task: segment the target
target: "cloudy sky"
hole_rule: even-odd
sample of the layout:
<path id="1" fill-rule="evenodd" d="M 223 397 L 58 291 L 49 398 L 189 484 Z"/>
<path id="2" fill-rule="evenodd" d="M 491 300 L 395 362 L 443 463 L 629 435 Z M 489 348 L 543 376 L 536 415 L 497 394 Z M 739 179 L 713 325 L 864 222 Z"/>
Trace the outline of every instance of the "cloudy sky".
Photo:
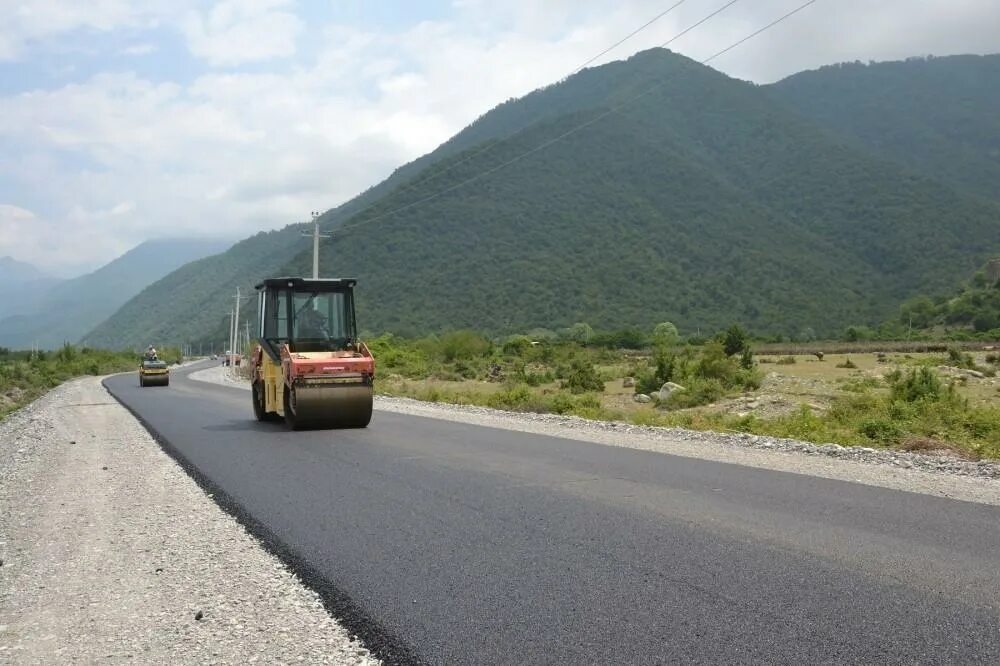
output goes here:
<path id="1" fill-rule="evenodd" d="M 499 102 L 559 79 L 678 0 L 239 0 L 212 3 L 193 0 L 0 0 L 0 256 L 10 255 L 65 276 L 98 266 L 148 238 L 202 234 L 237 237 L 307 219 L 309 211 L 333 207 L 384 178 L 396 167 L 427 152 Z M 996 0 L 820 0 L 799 14 L 711 64 L 729 75 L 766 83 L 796 71 L 839 61 L 896 59 L 925 54 L 1000 52 L 1000 2 Z M 700 60 L 801 4 L 804 0 L 741 0 L 670 47 Z M 673 11 L 593 64 L 621 58 L 662 43 L 729 0 L 685 0 Z"/>

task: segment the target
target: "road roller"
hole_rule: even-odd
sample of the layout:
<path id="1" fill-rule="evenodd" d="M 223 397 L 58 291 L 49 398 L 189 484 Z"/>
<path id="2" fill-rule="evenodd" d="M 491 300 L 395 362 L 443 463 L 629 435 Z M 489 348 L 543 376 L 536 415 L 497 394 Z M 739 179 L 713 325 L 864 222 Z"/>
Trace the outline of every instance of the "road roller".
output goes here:
<path id="1" fill-rule="evenodd" d="M 357 337 L 354 301 L 355 278 L 313 279 L 293 277 L 267 279 L 256 285 L 258 297 L 258 342 L 250 358 L 253 408 L 258 421 L 283 421 L 289 429 L 363 428 L 369 424 L 372 415 L 375 362 L 367 346 Z"/>
<path id="2" fill-rule="evenodd" d="M 141 387 L 156 386 L 169 386 L 169 369 L 167 363 L 158 359 L 153 359 L 145 358 L 140 362 L 139 369 L 139 383 Z"/>

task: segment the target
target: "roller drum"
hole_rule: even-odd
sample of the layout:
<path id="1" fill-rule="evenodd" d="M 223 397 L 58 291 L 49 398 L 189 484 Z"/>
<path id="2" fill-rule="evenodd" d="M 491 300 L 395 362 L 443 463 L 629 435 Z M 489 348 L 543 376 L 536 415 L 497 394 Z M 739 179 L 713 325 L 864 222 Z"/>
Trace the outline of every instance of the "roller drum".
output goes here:
<path id="1" fill-rule="evenodd" d="M 146 386 L 169 386 L 169 374 L 145 374 L 143 377 L 143 384 Z"/>
<path id="2" fill-rule="evenodd" d="M 300 385 L 295 386 L 290 403 L 295 428 L 362 428 L 367 426 L 371 420 L 373 405 L 373 388 L 366 384 L 347 384 L 345 385 L 324 385 L 320 386 Z"/>

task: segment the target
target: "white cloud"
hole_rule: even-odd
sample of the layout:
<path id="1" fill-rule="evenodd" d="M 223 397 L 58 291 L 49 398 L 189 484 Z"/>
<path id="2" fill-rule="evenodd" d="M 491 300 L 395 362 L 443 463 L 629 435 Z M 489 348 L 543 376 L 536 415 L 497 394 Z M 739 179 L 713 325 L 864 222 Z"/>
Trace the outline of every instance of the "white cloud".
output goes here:
<path id="1" fill-rule="evenodd" d="M 10 255 L 20 260 L 29 262 L 53 274 L 64 275 L 78 274 L 93 269 L 128 250 L 132 246 L 128 241 L 116 236 L 111 229 L 101 228 L 100 233 L 95 233 L 95 227 L 84 224 L 67 224 L 65 219 L 52 220 L 44 218 L 29 210 L 9 204 L 0 204 L 0 256 Z M 69 220 L 79 222 L 78 211 L 70 211 Z"/>
<path id="2" fill-rule="evenodd" d="M 0 25 L 4 26 L 0 32 L 0 61 L 22 59 L 29 45 L 83 29 L 107 33 L 118 29 L 146 27 L 156 24 L 160 19 L 184 4 L 187 0 L 145 0 L 141 2 L 126 0 L 0 0 Z"/>
<path id="3" fill-rule="evenodd" d="M 287 9 L 290 3 L 285 0 L 227 0 L 217 4 L 207 12 L 190 11 L 182 25 L 191 52 L 214 66 L 229 66 L 291 56 L 296 52 L 296 40 L 303 26 L 299 18 Z"/>
<path id="4" fill-rule="evenodd" d="M 159 49 L 155 44 L 149 43 L 141 43 L 128 46 L 121 51 L 125 55 L 136 56 L 147 55 L 155 52 Z"/>

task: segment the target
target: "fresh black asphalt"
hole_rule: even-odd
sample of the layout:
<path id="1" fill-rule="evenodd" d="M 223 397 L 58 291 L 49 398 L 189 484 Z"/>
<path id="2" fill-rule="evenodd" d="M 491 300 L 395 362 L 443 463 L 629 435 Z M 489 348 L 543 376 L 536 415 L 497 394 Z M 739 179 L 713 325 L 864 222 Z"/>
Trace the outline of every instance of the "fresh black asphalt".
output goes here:
<path id="1" fill-rule="evenodd" d="M 368 429 L 295 432 L 253 420 L 248 391 L 189 380 L 189 370 L 173 372 L 170 387 L 139 389 L 136 374 L 111 377 L 104 384 L 211 493 L 320 592 L 330 608 L 388 661 L 445 664 L 876 663 L 1000 663 L 1000 508 L 812 477 L 378 411 Z"/>

